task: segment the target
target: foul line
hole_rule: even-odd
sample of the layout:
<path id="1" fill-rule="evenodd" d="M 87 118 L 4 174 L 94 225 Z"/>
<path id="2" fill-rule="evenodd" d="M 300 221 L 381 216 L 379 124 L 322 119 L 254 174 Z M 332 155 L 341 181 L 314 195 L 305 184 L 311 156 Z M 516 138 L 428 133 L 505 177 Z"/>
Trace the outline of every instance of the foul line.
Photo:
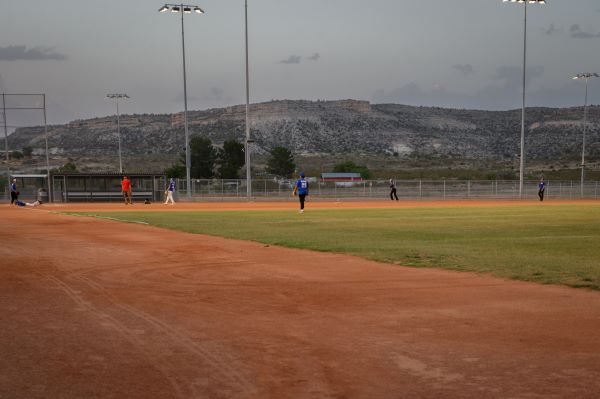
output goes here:
<path id="1" fill-rule="evenodd" d="M 89 214 L 71 213 L 67 212 L 49 211 L 49 213 L 63 215 L 79 217 L 89 217 L 114 221 L 128 223 L 147 225 L 149 225 L 149 223 L 148 222 L 132 220 L 114 218 L 114 217 L 103 216 L 96 214 Z"/>

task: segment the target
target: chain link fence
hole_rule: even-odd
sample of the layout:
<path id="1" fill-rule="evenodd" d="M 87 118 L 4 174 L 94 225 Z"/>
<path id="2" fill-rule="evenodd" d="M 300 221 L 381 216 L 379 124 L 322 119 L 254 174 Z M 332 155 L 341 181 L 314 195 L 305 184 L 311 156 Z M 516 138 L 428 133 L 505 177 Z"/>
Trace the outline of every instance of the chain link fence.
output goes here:
<path id="1" fill-rule="evenodd" d="M 447 200 L 484 199 L 519 199 L 519 181 L 509 180 L 397 180 L 396 185 L 398 198 L 406 200 Z M 335 200 L 339 199 L 354 200 L 382 200 L 391 198 L 388 180 L 370 180 L 350 182 L 340 182 L 311 179 L 310 184 L 310 196 L 312 200 Z M 247 199 L 247 185 L 244 179 L 232 180 L 210 179 L 192 179 L 191 201 L 226 201 Z M 582 196 L 580 181 L 546 181 L 545 199 L 575 199 L 579 198 L 592 199 L 600 199 L 600 183 L 596 181 L 589 181 L 584 184 Z M 252 200 L 292 200 L 293 180 L 274 180 L 252 180 Z M 524 181 L 523 199 L 537 199 L 538 181 Z M 176 198 L 183 201 L 188 200 L 185 179 L 178 179 L 176 183 Z M 21 197 L 28 200 L 37 198 L 39 186 L 24 187 L 20 186 Z M 8 186 L 0 187 L 0 192 L 6 202 L 11 198 Z M 156 196 L 163 195 L 162 189 Z"/>
<path id="2" fill-rule="evenodd" d="M 396 180 L 397 195 L 401 199 L 409 200 L 428 199 L 434 200 L 455 199 L 519 199 L 519 181 L 508 180 Z M 388 180 L 369 180 L 349 182 L 327 181 L 312 179 L 310 183 L 310 195 L 313 200 L 358 199 L 372 200 L 379 199 L 389 199 L 390 190 Z M 217 180 L 193 179 L 191 187 L 191 200 L 224 200 L 247 199 L 247 186 L 245 180 Z M 600 185 L 598 181 L 588 181 L 584 185 L 582 193 L 580 181 L 546 181 L 545 199 L 557 198 L 566 199 L 584 198 L 591 199 L 598 199 L 600 194 Z M 258 200 L 290 200 L 294 180 L 252 180 L 252 198 Z M 524 181 L 523 199 L 538 199 L 538 181 Z M 179 198 L 185 200 L 187 196 L 186 181 L 182 179 L 177 181 L 177 193 Z"/>

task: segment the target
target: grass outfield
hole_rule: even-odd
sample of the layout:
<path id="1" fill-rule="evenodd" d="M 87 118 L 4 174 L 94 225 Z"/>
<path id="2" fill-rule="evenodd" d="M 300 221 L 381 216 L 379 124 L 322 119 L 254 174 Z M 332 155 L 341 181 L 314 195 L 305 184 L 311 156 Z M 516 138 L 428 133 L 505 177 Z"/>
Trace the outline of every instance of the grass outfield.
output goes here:
<path id="1" fill-rule="evenodd" d="M 480 272 L 508 278 L 551 284 L 561 284 L 600 290 L 600 205 L 545 205 L 540 207 L 511 205 L 503 206 L 428 207 L 387 209 L 308 210 L 304 215 L 291 211 L 161 212 L 100 212 L 93 215 L 127 221 L 142 221 L 156 226 L 193 233 L 200 233 L 288 247 L 350 254 L 378 261 L 417 267 L 435 267 L 453 270 Z M 91 215 L 85 212 L 77 215 Z"/>

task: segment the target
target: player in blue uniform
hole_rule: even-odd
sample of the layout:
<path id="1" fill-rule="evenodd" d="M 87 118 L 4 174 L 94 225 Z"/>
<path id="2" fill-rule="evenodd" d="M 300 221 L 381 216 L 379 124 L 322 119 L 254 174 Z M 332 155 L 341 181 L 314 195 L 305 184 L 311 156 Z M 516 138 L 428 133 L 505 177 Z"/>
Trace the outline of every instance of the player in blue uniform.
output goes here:
<path id="1" fill-rule="evenodd" d="M 173 197 L 173 196 L 175 189 L 175 179 L 171 178 L 168 185 L 166 192 L 166 199 L 164 204 L 167 205 L 170 200 L 172 205 L 176 204 L 175 203 Z"/>
<path id="2" fill-rule="evenodd" d="M 540 201 L 543 201 L 544 199 L 544 195 L 545 187 L 546 185 L 543 177 L 542 177 L 540 182 L 538 185 L 538 195 L 540 199 Z"/>
<path id="3" fill-rule="evenodd" d="M 16 205 L 15 203 L 18 199 L 19 191 L 18 193 L 17 187 L 17 183 L 16 185 L 17 179 L 15 178 L 13 178 L 12 182 L 10 185 L 11 205 Z"/>
<path id="4" fill-rule="evenodd" d="M 304 213 L 304 206 L 306 197 L 309 192 L 309 186 L 308 182 L 305 178 L 304 172 L 300 172 L 300 179 L 297 180 L 294 187 L 294 195 L 298 195 L 300 203 L 300 213 Z"/>
<path id="5" fill-rule="evenodd" d="M 41 205 L 42 205 L 42 201 L 40 201 L 38 200 L 32 203 L 24 202 L 20 200 L 16 200 L 15 203 L 16 206 L 24 207 L 26 206 L 35 207 Z"/>

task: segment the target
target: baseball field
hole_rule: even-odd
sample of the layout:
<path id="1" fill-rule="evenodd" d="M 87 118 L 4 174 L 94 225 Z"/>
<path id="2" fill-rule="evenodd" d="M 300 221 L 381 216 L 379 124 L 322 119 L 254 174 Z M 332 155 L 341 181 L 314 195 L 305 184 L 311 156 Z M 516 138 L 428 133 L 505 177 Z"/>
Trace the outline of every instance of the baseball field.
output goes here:
<path id="1" fill-rule="evenodd" d="M 104 204 L 44 205 L 33 209 L 1 208 L 0 309 L 4 315 L 0 338 L 0 398 L 204 398 L 358 397 L 363 398 L 597 398 L 600 394 L 600 203 L 593 201 L 531 202 L 523 201 L 371 202 L 308 202 L 306 213 L 298 214 L 296 202 L 264 203 L 179 203 L 175 206 Z"/>

